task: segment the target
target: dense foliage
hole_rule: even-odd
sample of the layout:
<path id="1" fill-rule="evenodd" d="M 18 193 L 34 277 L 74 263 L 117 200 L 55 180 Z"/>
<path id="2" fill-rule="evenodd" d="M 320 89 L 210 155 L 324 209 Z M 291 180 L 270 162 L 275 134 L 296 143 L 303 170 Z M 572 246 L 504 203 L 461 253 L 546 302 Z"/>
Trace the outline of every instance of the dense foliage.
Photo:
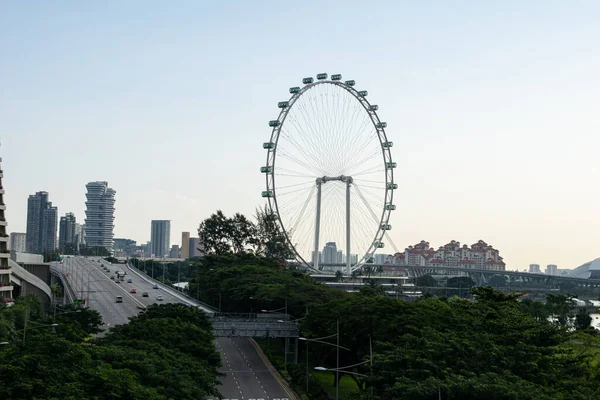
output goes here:
<path id="1" fill-rule="evenodd" d="M 115 327 L 100 339 L 90 339 L 90 335 L 99 332 L 101 321 L 97 311 L 70 307 L 59 310 L 56 317 L 42 315 L 37 298 L 25 295 L 13 307 L 0 309 L 0 342 L 9 341 L 8 345 L 0 345 L 0 399 L 135 399 L 145 400 L 174 399 L 203 399 L 210 395 L 217 395 L 216 386 L 220 361 L 215 348 L 209 319 L 200 310 L 182 305 L 170 304 L 149 307 L 143 315 L 132 318 L 129 324 Z M 30 321 L 26 337 L 23 333 L 24 320 Z M 54 323 L 58 326 L 45 326 Z"/>
<path id="2" fill-rule="evenodd" d="M 190 295 L 199 294 L 199 300 L 228 312 L 256 312 L 264 309 L 268 310 L 279 309 L 284 313 L 286 304 L 289 313 L 296 316 L 302 316 L 307 308 L 312 304 L 323 304 L 333 299 L 345 297 L 346 293 L 338 290 L 329 288 L 316 282 L 304 273 L 287 269 L 284 265 L 274 260 L 249 254 L 239 255 L 205 256 L 200 266 L 198 279 L 190 284 Z"/>
<path id="3" fill-rule="evenodd" d="M 257 209 L 255 217 L 256 223 L 250 220 L 240 213 L 236 213 L 233 217 L 226 217 L 220 209 L 201 223 L 197 230 L 206 254 L 213 255 L 239 254 L 250 253 L 280 260 L 288 259 L 292 253 L 284 234 L 281 230 L 275 215 L 266 207 Z"/>

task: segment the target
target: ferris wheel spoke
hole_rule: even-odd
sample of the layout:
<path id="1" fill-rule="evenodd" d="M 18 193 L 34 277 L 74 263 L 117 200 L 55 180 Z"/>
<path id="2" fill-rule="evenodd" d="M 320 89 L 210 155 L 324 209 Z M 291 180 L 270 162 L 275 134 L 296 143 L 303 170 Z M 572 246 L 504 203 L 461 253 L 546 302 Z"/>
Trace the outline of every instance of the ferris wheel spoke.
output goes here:
<path id="1" fill-rule="evenodd" d="M 305 213 L 307 207 L 314 193 L 314 191 L 316 187 L 314 184 L 310 191 L 301 211 L 298 216 L 298 218 L 294 224 L 292 226 L 292 230 L 296 230 L 295 229 L 298 225 L 298 224 L 302 219 L 302 218 Z"/>
<path id="2" fill-rule="evenodd" d="M 290 121 L 292 125 L 297 131 L 301 133 L 301 137 L 307 142 L 307 145 L 303 146 L 292 137 L 291 133 L 286 130 L 286 136 L 290 142 L 308 158 L 313 160 L 313 162 L 321 167 L 322 161 L 314 152 L 310 153 L 311 149 L 318 147 L 314 141 L 310 139 L 310 136 L 303 132 L 296 123 L 295 118 L 291 117 Z"/>
<path id="3" fill-rule="evenodd" d="M 318 176 L 318 170 L 312 165 L 299 159 L 291 154 L 287 151 L 280 147 L 279 152 L 279 156 L 297 164 L 300 166 L 302 166 L 306 169 L 311 171 L 316 175 Z"/>
<path id="4" fill-rule="evenodd" d="M 310 129 L 312 136 L 308 136 L 307 141 L 308 146 L 311 150 L 315 152 L 315 157 L 319 160 L 318 164 L 321 170 L 326 170 L 327 166 L 329 160 L 322 154 L 323 147 L 320 142 L 321 135 L 314 125 L 314 121 L 307 116 L 308 112 L 307 108 L 305 104 L 300 104 L 299 108 L 300 114 L 304 122 Z"/>

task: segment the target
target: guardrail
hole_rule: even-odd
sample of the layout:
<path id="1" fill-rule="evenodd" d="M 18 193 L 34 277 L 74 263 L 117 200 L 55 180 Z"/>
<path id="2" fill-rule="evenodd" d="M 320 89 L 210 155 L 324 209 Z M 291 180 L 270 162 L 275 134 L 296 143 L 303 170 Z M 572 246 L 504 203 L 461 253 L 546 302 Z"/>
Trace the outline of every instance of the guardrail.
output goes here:
<path id="1" fill-rule="evenodd" d="M 69 298 L 68 299 L 69 303 L 73 303 L 76 298 L 75 292 L 72 287 L 65 274 L 61 271 L 56 268 L 53 268 L 51 264 L 50 269 L 51 273 L 52 273 L 59 277 L 61 280 L 65 289 L 65 293 L 62 294 L 65 295 Z"/>
<path id="2" fill-rule="evenodd" d="M 211 312 L 215 312 L 218 310 L 213 307 L 196 299 L 165 284 L 147 275 L 147 274 L 133 266 L 133 265 L 129 263 L 124 265 L 129 269 L 136 274 L 146 280 L 161 286 L 165 291 L 169 292 L 172 296 L 178 297 L 187 302 L 192 304 L 210 310 Z"/>

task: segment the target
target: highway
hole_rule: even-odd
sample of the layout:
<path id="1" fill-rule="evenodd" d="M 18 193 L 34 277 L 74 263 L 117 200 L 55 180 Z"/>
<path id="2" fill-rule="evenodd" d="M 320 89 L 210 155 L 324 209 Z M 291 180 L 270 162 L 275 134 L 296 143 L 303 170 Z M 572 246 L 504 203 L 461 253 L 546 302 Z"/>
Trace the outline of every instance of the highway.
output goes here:
<path id="1" fill-rule="evenodd" d="M 128 323 L 130 317 L 137 315 L 141 309 L 154 303 L 160 303 L 157 299 L 157 295 L 162 295 L 165 303 L 182 302 L 163 288 L 153 289 L 153 284 L 130 272 L 125 264 L 111 264 L 98 258 L 70 257 L 64 257 L 62 264 L 56 262 L 52 264 L 57 267 L 66 275 L 69 282 L 76 292 L 78 297 L 86 300 L 86 305 L 100 313 L 103 319 L 106 330 L 115 325 Z M 127 272 L 124 282 L 116 283 L 116 270 Z M 116 296 L 123 296 L 123 303 L 116 303 Z M 102 265 L 106 265 L 110 269 L 110 273 L 103 270 Z M 142 297 L 142 292 L 148 292 L 149 297 Z M 136 294 L 130 293 L 131 289 L 136 289 Z M 127 283 L 127 279 L 132 279 L 132 283 Z M 110 276 L 115 276 L 115 280 L 111 280 Z"/>
<path id="2" fill-rule="evenodd" d="M 282 386 L 267 367 L 265 363 L 247 338 L 218 338 L 216 341 L 217 349 L 221 354 L 223 366 L 218 370 L 227 375 L 221 378 L 222 385 L 219 389 L 223 396 L 223 400 L 289 400 L 294 399 Z"/>
<path id="3" fill-rule="evenodd" d="M 104 322 L 105 331 L 116 325 L 128 323 L 130 317 L 137 315 L 141 309 L 154 303 L 186 303 L 183 299 L 166 290 L 159 284 L 159 289 L 153 289 L 154 283 L 139 276 L 124 264 L 111 264 L 100 258 L 94 257 L 87 258 L 83 257 L 65 256 L 62 262 L 50 263 L 66 275 L 71 286 L 76 292 L 78 297 L 86 300 L 86 305 L 100 313 Z M 219 388 L 224 400 L 294 400 L 295 398 L 287 393 L 276 377 L 270 371 L 255 348 L 247 338 L 216 338 L 216 346 L 221 355 L 223 366 L 218 370 L 226 375 L 220 378 L 222 384 Z M 116 270 L 128 272 L 124 281 L 120 283 L 110 279 L 111 275 L 116 277 Z M 123 303 L 116 303 L 116 296 L 123 296 Z M 160 302 L 156 300 L 158 295 L 162 295 L 164 300 Z M 102 265 L 108 266 L 110 273 L 103 270 Z M 150 297 L 142 297 L 142 292 L 148 292 Z M 136 294 L 129 293 L 133 287 L 137 290 Z M 132 279 L 132 283 L 127 283 L 127 279 Z"/>

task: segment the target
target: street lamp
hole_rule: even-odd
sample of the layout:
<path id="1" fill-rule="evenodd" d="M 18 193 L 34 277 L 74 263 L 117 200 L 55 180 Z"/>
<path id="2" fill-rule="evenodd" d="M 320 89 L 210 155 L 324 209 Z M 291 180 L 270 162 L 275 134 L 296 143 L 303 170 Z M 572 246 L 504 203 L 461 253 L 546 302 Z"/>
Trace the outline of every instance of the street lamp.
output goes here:
<path id="1" fill-rule="evenodd" d="M 51 324 L 40 324 L 32 321 L 26 320 L 25 321 L 25 325 L 23 331 L 23 342 L 25 342 L 26 338 L 27 328 L 27 324 L 28 322 L 35 325 L 37 325 L 32 328 L 29 329 L 35 329 L 49 327 L 54 327 L 59 325 L 55 323 Z"/>
<path id="2" fill-rule="evenodd" d="M 0 345 L 7 345 L 10 343 L 6 341 L 4 342 L 0 342 Z"/>
<path id="3" fill-rule="evenodd" d="M 347 371 L 347 369 L 362 365 L 369 363 L 371 368 L 370 376 L 372 376 L 373 363 L 372 348 L 372 342 L 370 334 L 369 336 L 370 358 L 368 360 L 355 364 L 343 367 L 336 366 L 336 368 L 314 367 L 315 370 L 324 371 L 335 371 L 337 375 L 340 371 L 347 374 L 365 377 L 369 377 L 368 375 Z M 336 387 L 336 399 L 337 399 L 339 383 L 339 379 L 336 377 L 338 387 Z M 371 386 L 371 398 L 373 397 L 372 388 Z M 339 364 L 339 357 L 338 362 Z"/>
<path id="4" fill-rule="evenodd" d="M 339 345 L 339 318 L 336 321 L 336 334 L 331 335 L 315 339 L 299 338 L 299 340 L 307 341 L 307 368 L 307 374 L 306 378 L 308 387 L 308 342 L 313 342 L 325 344 L 330 345 L 336 347 L 336 370 L 335 368 L 336 376 L 336 400 L 339 400 L 339 349 L 341 348 L 350 351 L 350 349 Z M 336 344 L 331 343 L 323 341 L 325 339 L 331 338 L 336 336 Z"/>
<path id="5" fill-rule="evenodd" d="M 285 301 L 285 306 L 281 308 L 272 310 L 264 310 L 266 309 L 260 310 L 264 313 L 274 313 L 282 310 L 286 310 L 285 311 L 286 316 L 288 314 L 287 309 L 288 308 L 287 303 L 287 298 Z"/>
<path id="6" fill-rule="evenodd" d="M 83 298 L 83 292 L 85 292 L 85 285 L 90 285 L 88 284 L 96 282 L 104 281 L 104 279 L 95 280 L 91 281 L 89 279 L 89 274 L 88 277 L 88 281 L 84 284 L 82 292 L 82 300 Z M 88 286 L 87 297 L 87 305 L 89 308 L 90 293 L 89 286 Z"/>
<path id="7" fill-rule="evenodd" d="M 55 312 L 53 318 L 53 320 L 54 322 L 57 315 L 61 315 L 73 313 L 78 313 L 82 312 L 82 310 L 78 310 L 72 311 L 62 312 L 57 314 L 56 312 L 56 308 L 55 307 Z"/>

